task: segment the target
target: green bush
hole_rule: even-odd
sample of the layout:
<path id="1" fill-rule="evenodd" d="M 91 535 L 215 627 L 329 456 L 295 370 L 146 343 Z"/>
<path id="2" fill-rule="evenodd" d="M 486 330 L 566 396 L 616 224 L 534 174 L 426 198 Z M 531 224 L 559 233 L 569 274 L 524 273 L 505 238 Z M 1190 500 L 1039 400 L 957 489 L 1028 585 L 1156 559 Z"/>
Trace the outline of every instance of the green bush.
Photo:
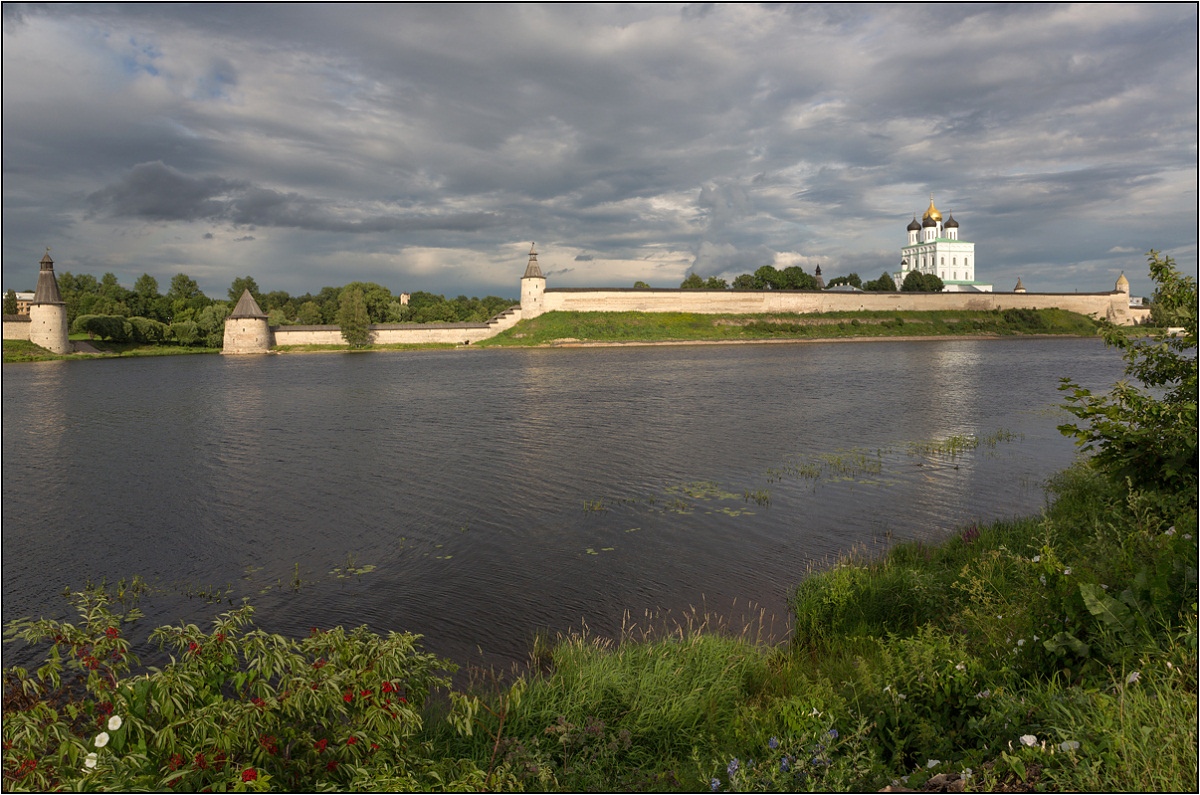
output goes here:
<path id="1" fill-rule="evenodd" d="M 1161 258 L 1152 250 L 1148 255 L 1151 275 L 1158 287 L 1156 300 L 1182 324 L 1183 334 L 1173 338 L 1160 333 L 1148 341 L 1132 338 L 1110 327 L 1103 332 L 1106 343 L 1124 351 L 1126 373 L 1141 382 L 1143 389 L 1122 381 L 1115 385 L 1109 395 L 1095 395 L 1066 378 L 1058 388 L 1071 391 L 1066 409 L 1083 423 L 1058 426 L 1061 432 L 1076 439 L 1076 443 L 1085 450 L 1095 450 L 1097 463 L 1119 484 L 1191 495 L 1194 509 L 1198 474 L 1197 371 L 1197 287 L 1195 278 L 1181 276 L 1170 257 Z"/>
<path id="2" fill-rule="evenodd" d="M 432 688 L 447 686 L 452 666 L 418 650 L 416 635 L 390 633 L 382 638 L 365 629 L 317 631 L 299 642 L 252 628 L 249 606 L 221 615 L 207 634 L 193 625 L 162 627 L 150 637 L 172 653 L 169 665 L 140 671 L 121 626 L 137 614 L 113 615 L 105 592 L 91 591 L 74 595 L 82 623 L 78 626 L 51 620 L 13 622 L 5 632 L 29 643 L 51 643 L 46 661 L 32 676 L 21 668 L 5 669 L 4 778 L 5 790 L 54 788 L 220 790 L 287 788 L 293 790 L 380 788 L 384 789 L 475 788 L 483 781 L 476 768 L 439 760 L 416 736 L 422 727 L 421 709 Z"/>
<path id="3" fill-rule="evenodd" d="M 193 321 L 189 320 L 173 322 L 170 326 L 171 336 L 181 345 L 188 346 L 195 345 L 200 339 L 200 331 L 198 325 Z"/>

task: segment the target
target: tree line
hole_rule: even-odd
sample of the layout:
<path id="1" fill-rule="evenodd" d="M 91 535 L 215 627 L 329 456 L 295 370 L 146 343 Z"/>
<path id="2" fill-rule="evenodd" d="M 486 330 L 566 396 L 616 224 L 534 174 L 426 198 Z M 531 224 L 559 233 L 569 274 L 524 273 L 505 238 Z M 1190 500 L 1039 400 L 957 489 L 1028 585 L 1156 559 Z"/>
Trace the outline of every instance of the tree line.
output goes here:
<path id="1" fill-rule="evenodd" d="M 770 265 L 764 265 L 753 272 L 738 275 L 731 285 L 724 279 L 713 276 L 706 279 L 695 273 L 689 274 L 680 285 L 680 289 L 787 290 L 818 290 L 818 283 L 815 276 L 806 272 L 799 266 L 790 266 L 780 270 Z M 879 278 L 864 283 L 857 273 L 831 279 L 825 287 L 849 285 L 865 291 L 897 291 L 897 287 L 892 277 L 885 271 Z M 938 276 L 913 271 L 908 274 L 899 290 L 913 292 L 940 292 L 945 284 Z M 643 281 L 634 283 L 634 288 L 650 288 L 649 284 Z"/>
<path id="2" fill-rule="evenodd" d="M 71 331 L 120 342 L 152 343 L 170 340 L 183 345 L 222 346 L 224 323 L 244 291 L 248 289 L 272 325 L 337 325 L 343 292 L 361 292 L 367 324 L 396 323 L 482 322 L 518 302 L 495 296 L 477 298 L 460 295 L 453 299 L 423 291 L 413 292 L 406 305 L 385 286 L 370 282 L 355 282 L 339 287 L 325 287 L 315 294 L 292 295 L 282 290 L 263 292 L 251 276 L 234 278 L 224 300 L 207 297 L 193 278 L 181 272 L 172 277 L 165 295 L 160 293 L 158 280 L 147 273 L 138 278 L 131 290 L 120 285 L 115 275 L 107 272 L 99 279 L 89 274 L 60 273 L 57 278 Z M 15 292 L 11 301 L 15 313 Z M 5 313 L 10 303 L 6 295 Z"/>

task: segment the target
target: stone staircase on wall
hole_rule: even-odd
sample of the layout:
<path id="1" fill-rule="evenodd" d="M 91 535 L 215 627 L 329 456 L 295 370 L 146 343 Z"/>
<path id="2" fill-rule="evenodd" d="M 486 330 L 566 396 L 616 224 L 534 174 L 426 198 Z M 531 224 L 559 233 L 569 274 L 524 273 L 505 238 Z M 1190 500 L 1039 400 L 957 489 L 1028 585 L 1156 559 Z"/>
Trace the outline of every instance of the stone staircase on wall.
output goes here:
<path id="1" fill-rule="evenodd" d="M 521 309 L 519 305 L 514 305 L 490 318 L 486 323 L 490 332 L 489 336 L 494 336 L 516 325 L 521 319 Z"/>

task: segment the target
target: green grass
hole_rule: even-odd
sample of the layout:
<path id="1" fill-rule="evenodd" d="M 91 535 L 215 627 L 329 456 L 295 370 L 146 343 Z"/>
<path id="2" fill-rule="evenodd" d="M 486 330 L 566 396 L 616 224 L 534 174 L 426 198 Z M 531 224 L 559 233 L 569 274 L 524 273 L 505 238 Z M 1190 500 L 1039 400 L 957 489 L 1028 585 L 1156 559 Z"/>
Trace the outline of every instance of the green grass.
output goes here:
<path id="1" fill-rule="evenodd" d="M 711 315 L 690 313 L 590 312 L 551 312 L 521 323 L 495 337 L 478 344 L 485 346 L 528 346 L 554 344 L 564 341 L 597 342 L 672 341 L 732 341 L 778 339 L 830 339 L 860 337 L 883 337 L 1048 334 L 1095 336 L 1099 325 L 1085 316 L 1063 310 L 1039 310 L 899 312 L 839 312 L 804 314 Z"/>
<path id="2" fill-rule="evenodd" d="M 187 347 L 165 344 L 120 343 L 97 340 L 89 340 L 90 344 L 98 350 L 100 354 L 55 354 L 28 341 L 22 340 L 3 340 L 3 363 L 106 358 L 181 355 L 219 353 L 220 349 L 197 347 Z"/>
<path id="3" fill-rule="evenodd" d="M 935 773 L 973 771 L 968 789 L 1043 787 L 1052 790 L 1196 790 L 1197 624 L 1196 538 L 1196 496 L 1121 491 L 1100 474 L 1081 464 L 1057 476 L 1048 487 L 1056 499 L 1042 516 L 965 526 L 942 543 L 900 543 L 881 558 L 852 553 L 827 570 L 802 572 L 790 602 L 795 624 L 791 642 L 776 647 L 749 630 L 736 631 L 701 617 L 625 632 L 613 642 L 578 633 L 537 644 L 529 671 L 513 683 L 476 691 L 495 714 L 482 710 L 472 737 L 457 736 L 445 723 L 429 722 L 426 737 L 449 754 L 491 770 L 493 787 L 556 790 L 708 790 L 714 777 L 722 790 L 876 790 L 904 776 L 913 788 Z"/>
<path id="4" fill-rule="evenodd" d="M 48 361 L 75 358 L 71 355 L 59 355 L 26 340 L 3 340 L 3 363 L 43 361 Z"/>

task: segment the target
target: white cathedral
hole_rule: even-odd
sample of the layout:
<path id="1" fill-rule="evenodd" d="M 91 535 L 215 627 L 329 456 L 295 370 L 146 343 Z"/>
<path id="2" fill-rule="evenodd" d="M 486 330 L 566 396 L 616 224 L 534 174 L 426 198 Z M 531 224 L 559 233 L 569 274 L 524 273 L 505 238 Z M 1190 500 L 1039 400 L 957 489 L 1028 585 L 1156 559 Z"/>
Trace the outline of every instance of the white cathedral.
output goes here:
<path id="1" fill-rule="evenodd" d="M 908 226 L 908 244 L 902 247 L 900 270 L 893 275 L 898 290 L 911 270 L 938 276 L 944 283 L 944 292 L 992 292 L 992 284 L 975 281 L 975 244 L 959 239 L 959 224 L 948 210 L 944 219 L 935 206 L 931 195 L 930 204 L 919 223 L 915 216 Z"/>

